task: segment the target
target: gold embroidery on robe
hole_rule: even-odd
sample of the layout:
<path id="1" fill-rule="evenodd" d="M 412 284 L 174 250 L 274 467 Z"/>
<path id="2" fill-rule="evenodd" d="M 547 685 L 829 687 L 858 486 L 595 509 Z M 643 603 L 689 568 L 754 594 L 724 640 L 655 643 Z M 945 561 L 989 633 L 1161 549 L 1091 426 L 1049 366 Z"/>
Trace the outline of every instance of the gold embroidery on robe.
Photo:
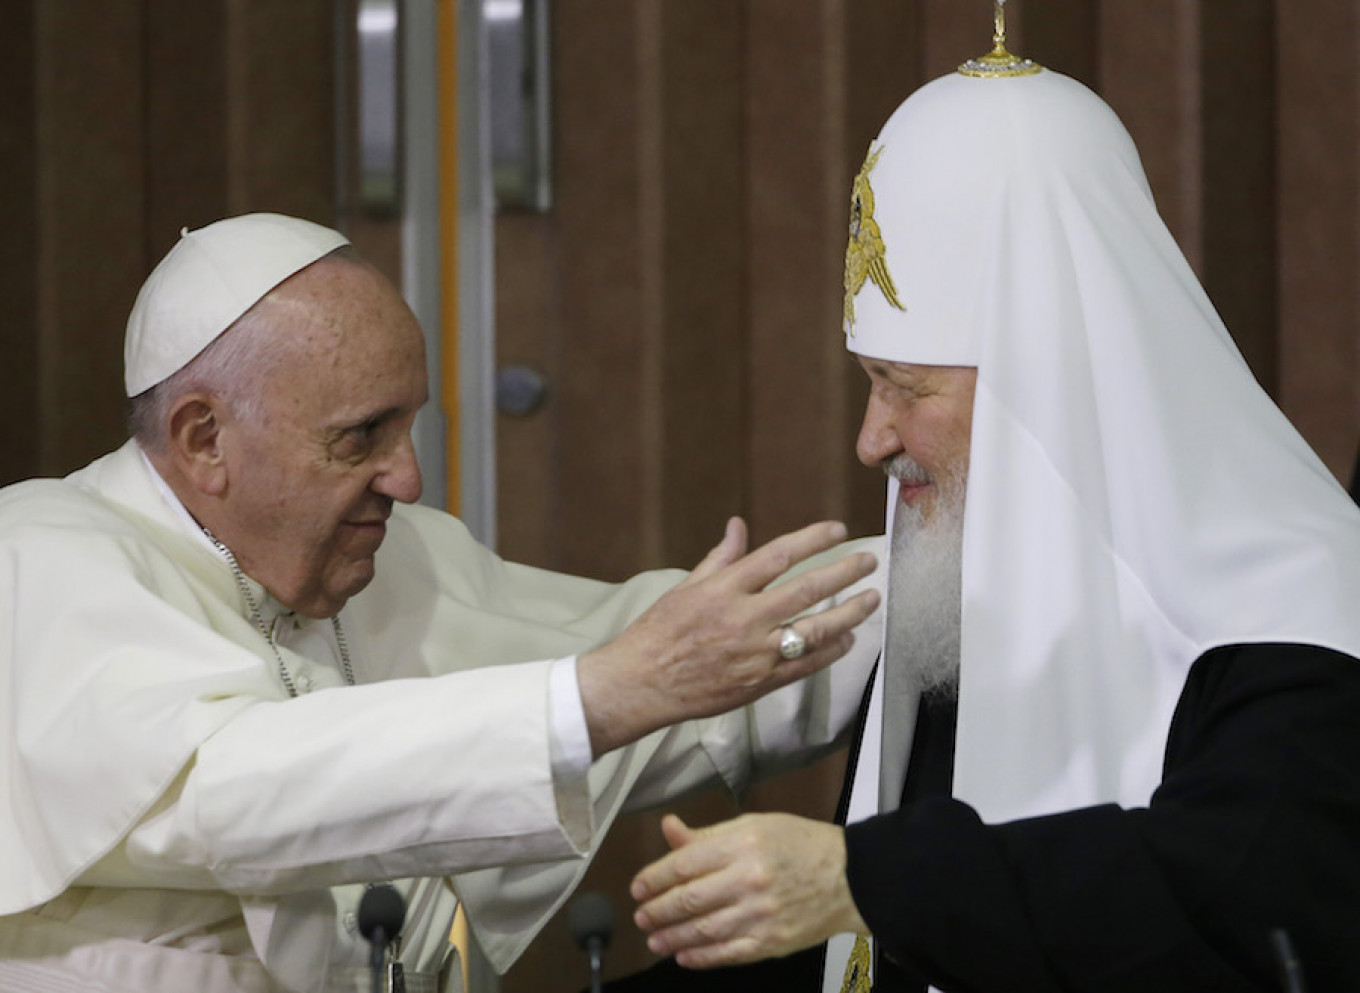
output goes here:
<path id="1" fill-rule="evenodd" d="M 871 961 L 870 945 L 864 936 L 856 936 L 853 948 L 848 960 L 840 993 L 870 993 L 871 985 L 871 977 L 870 973 Z"/>

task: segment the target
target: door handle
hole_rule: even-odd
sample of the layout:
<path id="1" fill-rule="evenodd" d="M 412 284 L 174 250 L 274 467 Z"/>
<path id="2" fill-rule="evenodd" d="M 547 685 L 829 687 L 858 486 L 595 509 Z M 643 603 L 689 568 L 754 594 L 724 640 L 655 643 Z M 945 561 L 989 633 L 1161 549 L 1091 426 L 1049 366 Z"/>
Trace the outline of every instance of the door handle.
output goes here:
<path id="1" fill-rule="evenodd" d="M 543 376 L 531 367 L 523 365 L 509 365 L 500 369 L 496 375 L 495 390 L 495 400 L 497 411 L 506 416 L 522 418 L 530 416 L 541 408 L 547 396 L 547 383 Z"/>
<path id="2" fill-rule="evenodd" d="M 400 146 L 401 124 L 400 93 L 400 17 L 398 0 L 360 0 L 357 10 L 358 47 L 359 195 L 361 205 L 369 214 L 391 218 L 400 211 Z"/>

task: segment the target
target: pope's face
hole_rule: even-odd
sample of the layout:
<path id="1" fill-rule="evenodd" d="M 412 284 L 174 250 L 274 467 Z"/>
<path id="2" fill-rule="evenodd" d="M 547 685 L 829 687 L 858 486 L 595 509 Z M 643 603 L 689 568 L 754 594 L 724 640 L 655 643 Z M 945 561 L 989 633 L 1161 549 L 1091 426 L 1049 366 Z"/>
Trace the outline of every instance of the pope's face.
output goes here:
<path id="1" fill-rule="evenodd" d="M 330 617 L 374 578 L 374 560 L 395 501 L 414 502 L 422 488 L 410 434 L 415 414 L 428 398 L 423 338 L 413 315 L 391 285 L 372 268 L 352 261 L 322 260 L 288 279 L 256 306 L 281 346 L 263 377 L 259 417 L 228 417 L 219 438 L 229 477 L 221 505 L 228 533 L 218 535 L 233 551 L 245 572 L 263 584 L 280 602 L 306 616 Z"/>
<path id="2" fill-rule="evenodd" d="M 900 481 L 899 499 L 919 509 L 924 519 L 928 520 L 942 489 L 951 478 L 962 483 L 967 477 L 976 368 L 966 367 L 911 365 L 859 356 L 858 360 L 871 381 L 869 396 L 856 447 L 858 456 L 865 465 L 881 467 Z"/>

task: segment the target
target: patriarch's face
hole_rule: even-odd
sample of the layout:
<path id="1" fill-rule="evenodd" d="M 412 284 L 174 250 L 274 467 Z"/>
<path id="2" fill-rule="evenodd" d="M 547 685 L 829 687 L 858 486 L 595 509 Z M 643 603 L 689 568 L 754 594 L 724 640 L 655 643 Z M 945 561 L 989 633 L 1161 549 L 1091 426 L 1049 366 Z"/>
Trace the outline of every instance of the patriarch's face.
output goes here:
<path id="1" fill-rule="evenodd" d="M 859 356 L 858 360 L 870 380 L 870 391 L 856 447 L 858 456 L 865 465 L 880 467 L 899 480 L 899 498 L 927 520 L 950 480 L 961 482 L 967 478 L 976 372 L 974 367 L 913 365 Z"/>

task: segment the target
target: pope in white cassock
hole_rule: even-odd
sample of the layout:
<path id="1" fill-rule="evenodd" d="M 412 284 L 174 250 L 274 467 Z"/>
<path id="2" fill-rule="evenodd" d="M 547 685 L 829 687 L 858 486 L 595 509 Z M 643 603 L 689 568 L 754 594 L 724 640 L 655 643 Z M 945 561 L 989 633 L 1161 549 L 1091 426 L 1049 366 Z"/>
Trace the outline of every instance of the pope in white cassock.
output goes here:
<path id="1" fill-rule="evenodd" d="M 852 718 L 877 646 L 874 635 L 850 644 L 878 604 L 870 552 L 837 553 L 776 585 L 785 569 L 840 542 L 844 527 L 819 523 L 747 554 L 740 520 L 692 574 L 652 573 L 616 586 L 510 565 L 473 541 L 453 517 L 423 507 L 409 428 L 427 393 L 422 336 L 394 289 L 329 229 L 280 215 L 246 215 L 186 233 L 145 283 L 129 322 L 125 355 L 134 440 L 67 478 L 19 483 L 0 491 L 0 851 L 0 988 L 13 991 L 261 993 L 368 989 L 367 952 L 353 915 L 365 883 L 396 880 L 409 908 L 400 955 L 412 993 L 458 987 L 447 935 L 459 901 L 492 965 L 504 971 L 570 892 L 616 813 L 715 781 L 739 791 L 752 776 L 832 745 Z"/>
<path id="2" fill-rule="evenodd" d="M 824 971 L 813 955 L 801 984 L 787 967 L 780 990 L 896 990 L 986 993 L 1267 993 L 1285 988 L 1279 970 L 1299 962 L 1312 990 L 1360 990 L 1360 512 L 1256 382 L 1157 213 L 1133 143 L 1111 109 L 1080 83 L 1006 54 L 999 29 L 997 51 L 913 93 L 882 127 L 855 182 L 846 270 L 845 342 L 870 382 L 858 456 L 889 474 L 890 576 L 883 664 L 866 711 L 845 828 L 772 813 L 695 830 L 670 817 L 662 825 L 675 851 L 638 874 L 633 888 L 652 949 L 694 969 L 782 956 L 832 937 Z M 738 971 L 735 986 L 705 972 L 683 989 L 773 988 L 765 972 Z"/>

